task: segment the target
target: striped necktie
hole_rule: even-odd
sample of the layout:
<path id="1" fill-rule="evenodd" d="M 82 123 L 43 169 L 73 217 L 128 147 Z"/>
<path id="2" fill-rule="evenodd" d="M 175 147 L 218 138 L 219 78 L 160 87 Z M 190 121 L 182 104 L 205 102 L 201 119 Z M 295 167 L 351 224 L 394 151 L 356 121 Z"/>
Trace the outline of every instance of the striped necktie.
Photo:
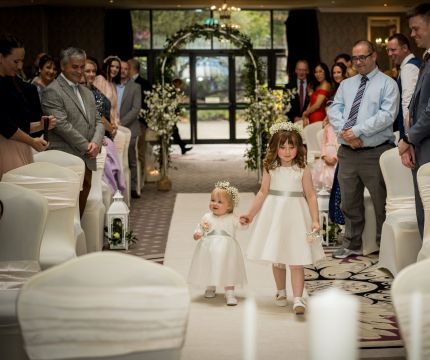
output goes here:
<path id="1" fill-rule="evenodd" d="M 367 76 L 363 75 L 361 79 L 361 82 L 356 95 L 353 102 L 348 118 L 348 119 L 343 128 L 345 131 L 345 129 L 349 129 L 355 125 L 362 98 L 365 90 L 367 80 L 368 81 L 369 80 Z"/>

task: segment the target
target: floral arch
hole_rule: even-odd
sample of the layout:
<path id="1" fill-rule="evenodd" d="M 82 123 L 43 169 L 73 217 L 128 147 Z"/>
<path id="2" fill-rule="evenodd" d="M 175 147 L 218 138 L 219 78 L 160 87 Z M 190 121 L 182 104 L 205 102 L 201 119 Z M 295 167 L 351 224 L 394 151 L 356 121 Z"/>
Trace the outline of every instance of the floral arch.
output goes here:
<path id="1" fill-rule="evenodd" d="M 241 52 L 245 57 L 246 61 L 245 68 L 245 87 L 247 96 L 250 100 L 250 110 L 258 106 L 259 110 L 265 105 L 262 96 L 262 91 L 268 92 L 268 90 L 262 90 L 262 65 L 254 51 L 252 42 L 249 37 L 242 33 L 237 29 L 216 25 L 212 26 L 196 24 L 180 30 L 167 40 L 157 64 L 157 77 L 162 87 L 166 84 L 170 84 L 173 79 L 172 66 L 175 59 L 182 46 L 200 37 L 207 39 L 214 37 L 231 41 Z M 247 168 L 258 171 L 258 180 L 261 181 L 262 171 L 261 163 L 268 140 L 268 128 L 274 120 L 274 113 L 270 111 L 264 111 L 264 114 L 271 113 L 270 119 L 263 119 L 255 113 L 249 112 L 247 118 L 249 124 L 248 129 L 250 135 L 248 142 L 251 146 L 245 155 Z"/>

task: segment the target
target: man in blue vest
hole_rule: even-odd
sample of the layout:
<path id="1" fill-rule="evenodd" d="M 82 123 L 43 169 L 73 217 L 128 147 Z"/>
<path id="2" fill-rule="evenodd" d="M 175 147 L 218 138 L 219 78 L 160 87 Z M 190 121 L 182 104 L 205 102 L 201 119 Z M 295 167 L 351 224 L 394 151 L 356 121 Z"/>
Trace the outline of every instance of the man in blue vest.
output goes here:
<path id="1" fill-rule="evenodd" d="M 409 130 L 409 106 L 417 81 L 421 64 L 421 60 L 412 53 L 410 49 L 410 44 L 408 38 L 404 35 L 400 33 L 396 33 L 389 37 L 387 45 L 387 51 L 394 65 L 400 67 L 400 71 L 397 80 L 401 97 L 399 111 L 397 118 L 393 125 L 393 130 L 400 132 L 400 140 L 405 136 L 405 130 Z M 408 152 L 402 156 L 402 161 L 404 165 L 410 167 L 411 165 L 412 158 Z"/>

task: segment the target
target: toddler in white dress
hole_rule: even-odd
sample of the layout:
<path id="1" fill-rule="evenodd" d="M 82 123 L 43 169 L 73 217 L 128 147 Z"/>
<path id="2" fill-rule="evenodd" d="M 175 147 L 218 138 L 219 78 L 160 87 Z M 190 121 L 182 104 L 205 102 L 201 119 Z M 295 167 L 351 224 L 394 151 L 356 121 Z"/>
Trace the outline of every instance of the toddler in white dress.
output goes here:
<path id="1" fill-rule="evenodd" d="M 231 306 L 237 305 L 237 300 L 234 293 L 235 286 L 242 286 L 246 284 L 246 274 L 242 251 L 235 237 L 236 229 L 248 227 L 239 223 L 239 217 L 233 213 L 234 207 L 238 205 L 239 196 L 237 188 L 230 186 L 230 182 L 218 182 L 212 192 L 209 207 L 210 211 L 203 216 L 194 233 L 194 240 L 199 240 L 194 253 L 189 273 L 188 280 L 190 284 L 197 286 L 206 286 L 205 298 L 214 298 L 216 295 L 216 286 L 224 286 L 226 303 Z"/>
<path id="2" fill-rule="evenodd" d="M 273 125 L 270 129 L 271 136 L 266 156 L 264 160 L 264 170 L 261 187 L 248 213 L 241 216 L 241 223 L 251 223 L 258 212 L 253 231 L 247 251 L 248 258 L 252 260 L 263 261 L 272 263 L 272 268 L 277 290 L 275 303 L 280 306 L 287 306 L 286 283 L 286 264 L 290 269 L 294 300 L 293 309 L 296 314 L 301 314 L 305 312 L 306 305 L 302 296 L 304 288 L 304 265 L 312 264 L 317 261 L 315 254 L 323 255 L 322 246 L 316 235 L 320 228 L 316 194 L 313 187 L 311 174 L 305 163 L 305 151 L 302 140 L 300 127 L 290 122 L 281 122 Z"/>

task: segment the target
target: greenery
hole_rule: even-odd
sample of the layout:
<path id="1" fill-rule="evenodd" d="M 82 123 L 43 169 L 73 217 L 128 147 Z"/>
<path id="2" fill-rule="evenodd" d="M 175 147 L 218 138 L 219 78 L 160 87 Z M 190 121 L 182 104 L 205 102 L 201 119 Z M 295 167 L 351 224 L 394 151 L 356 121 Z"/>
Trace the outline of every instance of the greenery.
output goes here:
<path id="1" fill-rule="evenodd" d="M 122 238 L 119 232 L 115 232 L 113 233 L 113 237 L 111 239 L 108 235 L 108 228 L 106 225 L 104 228 L 104 236 L 106 240 L 108 240 L 109 244 L 113 245 L 117 245 L 121 244 L 122 240 Z M 136 243 L 138 239 L 132 229 L 125 234 L 125 240 L 127 241 L 128 245 L 132 245 Z M 122 232 L 122 226 L 121 228 L 121 234 Z"/>
<path id="2" fill-rule="evenodd" d="M 252 170 L 258 169 L 258 147 L 259 135 L 261 140 L 261 161 L 264 159 L 268 142 L 270 138 L 269 128 L 276 122 L 288 120 L 285 114 L 289 111 L 291 100 L 295 95 L 297 91 L 285 90 L 272 90 L 262 86 L 257 86 L 255 97 L 251 97 L 251 102 L 249 106 L 245 111 L 245 118 L 248 122 L 248 129 L 249 137 L 248 142 L 252 146 L 245 152 L 246 162 L 246 167 Z"/>
<path id="3" fill-rule="evenodd" d="M 160 82 L 169 83 L 173 80 L 174 75 L 172 71 L 172 67 L 179 51 L 186 43 L 190 43 L 198 38 L 203 37 L 207 39 L 215 38 L 228 40 L 240 49 L 246 59 L 245 69 L 246 75 L 246 89 L 249 96 L 253 95 L 256 84 L 256 74 L 257 76 L 257 82 L 260 83 L 262 79 L 262 66 L 257 56 L 254 52 L 252 43 L 249 37 L 241 33 L 239 30 L 230 28 L 223 28 L 217 25 L 209 26 L 194 24 L 194 25 L 186 27 L 176 32 L 172 37 L 167 39 L 164 49 L 159 58 L 156 75 Z M 165 60 L 164 74 L 163 75 L 161 67 Z M 252 57 L 256 63 L 254 67 Z"/>

